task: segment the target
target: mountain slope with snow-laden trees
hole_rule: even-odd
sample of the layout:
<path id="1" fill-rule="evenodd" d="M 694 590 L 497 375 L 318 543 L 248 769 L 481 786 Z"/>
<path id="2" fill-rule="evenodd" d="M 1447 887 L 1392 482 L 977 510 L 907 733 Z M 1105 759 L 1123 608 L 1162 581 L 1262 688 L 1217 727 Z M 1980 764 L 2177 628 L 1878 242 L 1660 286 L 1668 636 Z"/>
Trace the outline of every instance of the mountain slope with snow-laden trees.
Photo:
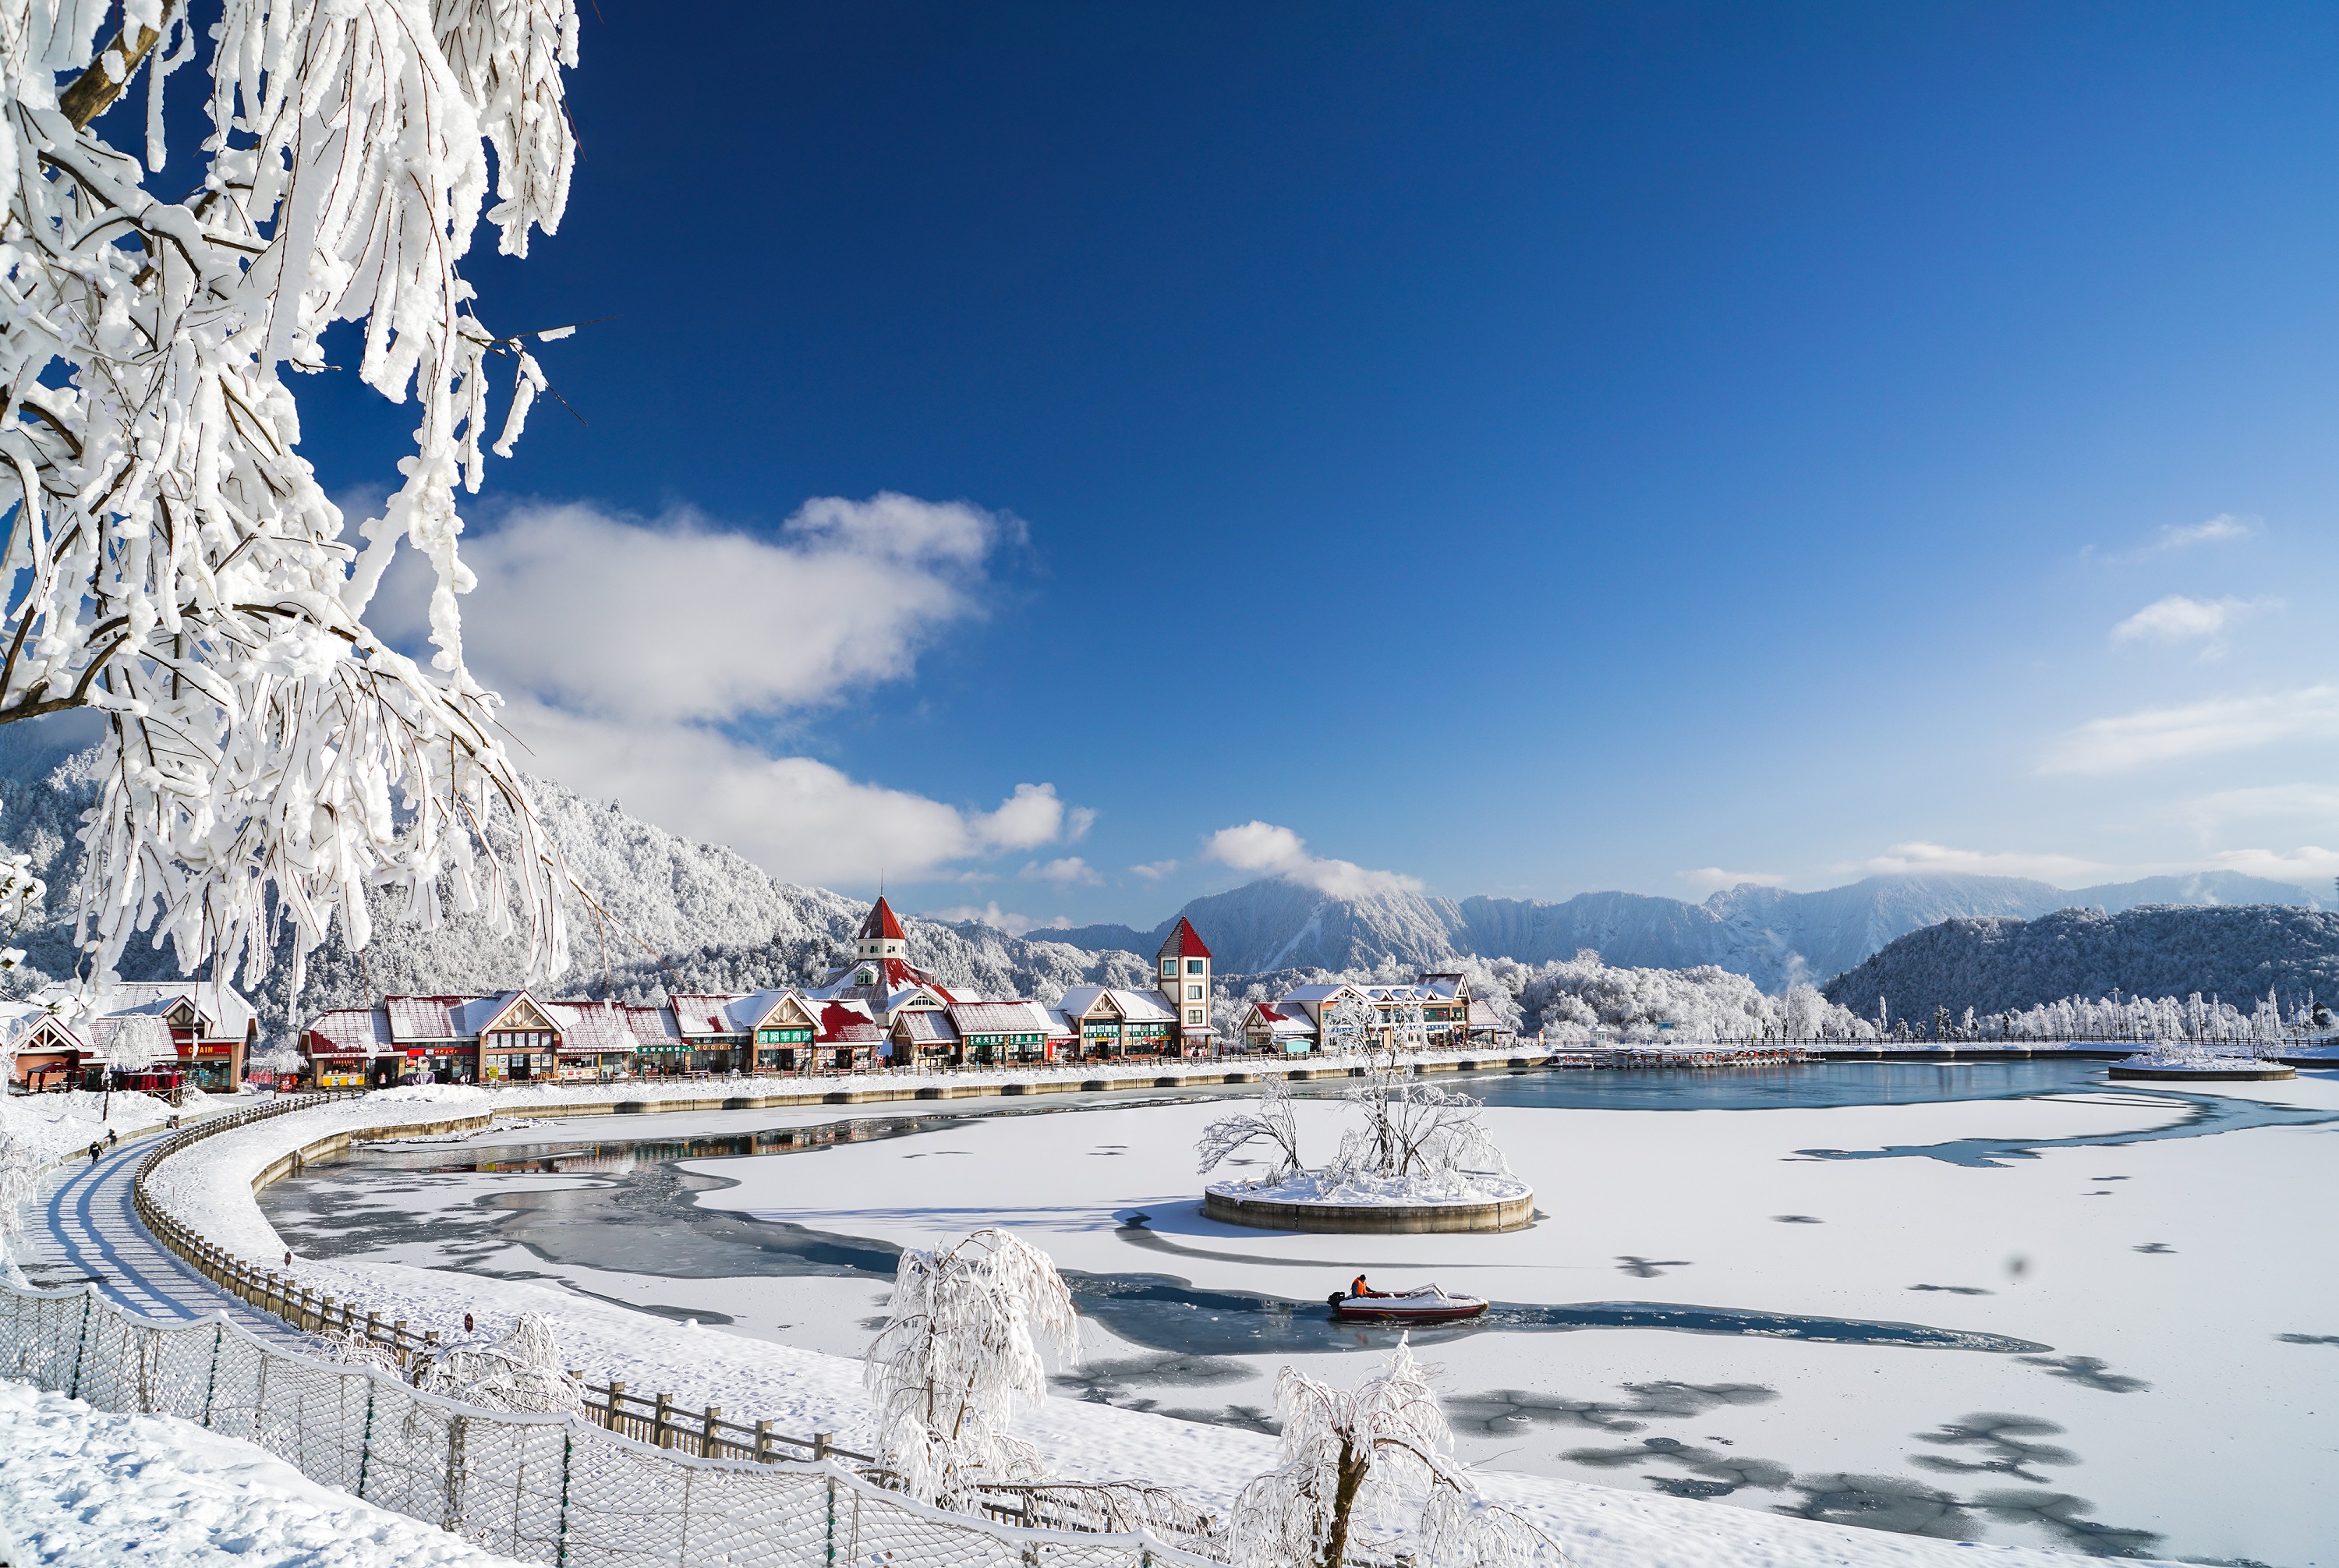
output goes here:
<path id="1" fill-rule="evenodd" d="M 2109 914 L 2095 909 L 2065 909 L 2028 921 L 2008 918 L 1956 919 L 1901 937 L 1824 987 L 1829 999 L 1867 1017 L 1875 1016 L 1879 996 L 1888 998 L 1893 1016 L 1923 1020 L 1943 1007 L 1955 1016 L 1969 1007 L 1984 1014 L 2026 1009 L 2068 997 L 2203 995 L 2244 1006 L 2275 990 L 2286 1014 L 2311 991 L 2325 1003 L 2339 998 L 2339 914 L 2266 903 L 2235 907 L 2147 906 Z"/>
<path id="2" fill-rule="evenodd" d="M 1430 969 L 1452 966 L 1460 956 L 1507 957 L 1528 964 L 1566 960 L 1591 949 L 1611 965 L 1674 969 L 1712 964 L 1752 977 L 1763 990 L 1777 992 L 1799 977 L 1820 981 L 1856 965 L 1899 936 L 1949 919 L 1985 916 L 2036 917 L 2063 907 L 2099 907 L 2114 912 L 2145 903 L 2317 905 L 2302 888 L 2222 871 L 2069 890 L 2027 879 L 1963 874 L 1875 876 L 1842 887 L 1806 893 L 1744 883 L 1699 902 L 1620 892 L 1588 892 L 1558 902 L 1473 896 L 1460 901 L 1391 889 L 1337 898 L 1289 881 L 1269 879 L 1189 902 L 1181 912 L 1207 933 L 1224 973 L 1257 973 L 1287 969 L 1352 970 L 1390 962 Z M 1154 951 L 1178 917 L 1150 932 L 1101 924 L 1051 932 L 1053 939 L 1089 950 Z"/>
<path id="3" fill-rule="evenodd" d="M 539 817 L 581 889 L 568 893 L 573 964 L 552 986 L 557 994 L 616 995 L 637 1000 L 660 991 L 732 991 L 818 979 L 851 942 L 868 904 L 827 891 L 781 883 L 732 850 L 677 836 L 547 780 L 532 781 Z M 357 1004 L 370 994 L 487 992 L 523 983 L 528 960 L 526 937 L 492 934 L 483 914 L 452 914 L 428 931 L 378 906 L 373 940 L 358 954 L 347 948 L 339 927 L 310 957 L 300 997 L 289 994 L 290 966 L 278 964 L 251 993 L 271 1040 L 323 1009 Z M 0 732 L 0 837 L 27 853 L 50 888 L 46 911 L 13 940 L 28 953 L 25 967 L 5 973 L 16 992 L 73 973 L 72 890 L 80 873 L 77 820 L 95 792 L 84 750 Z M 950 925 L 913 919 L 905 922 L 922 965 L 943 983 L 978 994 L 1034 996 L 1051 1002 L 1073 984 L 1148 987 L 1150 964 L 1130 952 L 1089 952 L 1057 942 L 1015 938 L 978 923 Z M 128 979 L 175 977 L 175 959 L 140 938 L 124 952 L 120 972 Z"/>

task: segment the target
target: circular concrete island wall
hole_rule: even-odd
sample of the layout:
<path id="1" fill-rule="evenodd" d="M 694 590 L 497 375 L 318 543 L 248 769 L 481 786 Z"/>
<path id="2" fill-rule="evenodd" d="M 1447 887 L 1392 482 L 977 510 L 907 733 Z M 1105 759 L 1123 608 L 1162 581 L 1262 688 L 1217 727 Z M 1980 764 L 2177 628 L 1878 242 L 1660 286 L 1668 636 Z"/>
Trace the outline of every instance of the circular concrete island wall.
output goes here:
<path id="1" fill-rule="evenodd" d="M 2108 1076 L 2113 1079 L 2176 1081 L 2256 1081 L 2295 1079 L 2296 1070 L 2282 1063 L 2245 1058 L 2214 1059 L 2197 1063 L 2176 1062 L 2156 1062 L 2139 1056 L 2109 1066 Z"/>
<path id="2" fill-rule="evenodd" d="M 1225 1223 L 1278 1230 L 1321 1233 L 1499 1232 L 1525 1228 L 1534 1218 L 1534 1194 L 1525 1183 L 1513 1180 L 1481 1182 L 1479 1195 L 1465 1198 L 1429 1198 L 1397 1190 L 1361 1192 L 1344 1187 L 1321 1194 L 1313 1179 L 1305 1175 L 1274 1186 L 1235 1182 L 1212 1185 L 1205 1190 L 1203 1215 Z"/>

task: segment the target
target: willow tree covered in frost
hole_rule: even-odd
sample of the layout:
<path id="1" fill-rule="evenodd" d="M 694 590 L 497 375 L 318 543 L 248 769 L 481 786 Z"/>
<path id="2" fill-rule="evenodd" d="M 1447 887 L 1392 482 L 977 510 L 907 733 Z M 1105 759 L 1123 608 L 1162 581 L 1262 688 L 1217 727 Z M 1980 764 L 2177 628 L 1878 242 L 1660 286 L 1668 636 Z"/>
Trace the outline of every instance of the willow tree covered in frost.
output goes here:
<path id="1" fill-rule="evenodd" d="M 1077 1355 L 1077 1319 L 1068 1288 L 1047 1256 L 1007 1231 L 984 1228 L 949 1248 L 903 1251 L 886 1322 L 864 1360 L 864 1385 L 876 1405 L 880 1453 L 914 1497 L 946 1507 L 963 1508 L 984 1484 L 1043 1480 L 1034 1449 L 1006 1434 L 1015 1406 L 1046 1398 L 1045 1351 L 1068 1358 Z"/>
<path id="2" fill-rule="evenodd" d="M 1277 1465 L 1249 1483 L 1238 1498 L 1231 1523 L 1236 1562 L 1245 1568 L 1335 1568 L 1355 1556 L 1383 1562 L 1411 1536 L 1410 1561 L 1446 1568 L 1554 1568 L 1565 1561 L 1561 1548 L 1524 1516 L 1483 1499 L 1465 1466 L 1452 1456 L 1452 1435 L 1423 1369 L 1402 1341 L 1387 1364 L 1351 1392 L 1337 1390 L 1286 1366 L 1277 1381 L 1278 1413 L 1283 1424 Z"/>
<path id="3" fill-rule="evenodd" d="M 575 153 L 561 73 L 577 61 L 577 18 L 570 0 L 222 0 L 214 25 L 198 29 L 183 0 L 123 0 L 119 31 L 100 48 L 107 0 L 0 0 L 0 176 L 9 203 L 0 239 L 0 503 L 7 503 L 9 591 L 0 637 L 0 724 L 84 706 L 104 715 L 100 798 L 88 819 L 76 936 L 100 973 L 149 922 L 188 970 L 207 957 L 262 971 L 280 922 L 291 929 L 296 966 L 338 916 L 351 947 L 369 939 L 368 885 L 397 891 L 411 916 L 436 919 L 440 884 L 508 930 L 514 896 L 527 912 L 534 971 L 566 967 L 554 857 L 493 727 L 498 701 L 466 672 L 456 597 L 474 580 L 458 557 L 457 488 L 478 490 L 487 446 L 507 456 L 545 379 L 518 340 L 484 327 L 459 269 L 486 205 L 501 251 L 524 257 L 532 229 L 557 230 Z M 416 402 L 416 449 L 398 462 L 404 483 L 353 542 L 301 457 L 296 401 L 281 373 L 328 371 L 324 333 L 338 321 L 360 327 L 358 377 L 393 402 Z M 364 623 L 370 600 L 401 541 L 434 567 L 429 670 L 386 646 Z M 206 134 L 192 191 L 148 189 L 165 163 L 163 83 L 199 56 L 209 75 Z M 142 160 L 91 129 L 143 68 L 147 83 Z M 488 433 L 489 360 L 509 367 L 514 389 L 498 434 Z"/>

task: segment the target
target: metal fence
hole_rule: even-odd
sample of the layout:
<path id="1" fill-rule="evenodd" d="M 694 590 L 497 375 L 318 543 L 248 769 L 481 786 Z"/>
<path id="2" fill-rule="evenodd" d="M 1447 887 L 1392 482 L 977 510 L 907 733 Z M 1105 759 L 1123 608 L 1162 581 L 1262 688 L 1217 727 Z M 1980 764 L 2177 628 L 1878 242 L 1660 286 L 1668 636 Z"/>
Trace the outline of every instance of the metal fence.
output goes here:
<path id="1" fill-rule="evenodd" d="M 269 1346 L 223 1317 L 193 1324 L 138 1318 L 103 1300 L 94 1287 L 43 1293 L 0 1287 L 0 1373 L 114 1412 L 175 1415 L 257 1444 L 311 1477 L 376 1504 L 437 1524 L 495 1553 L 563 1568 L 695 1568 L 753 1564 L 883 1565 L 887 1568 L 978 1568 L 1012 1564 L 1088 1568 L 1208 1568 L 1207 1561 L 1141 1533 L 1066 1533 L 1007 1527 L 921 1505 L 829 1463 L 753 1462 L 697 1459 L 626 1439 L 579 1418 L 485 1411 L 419 1391 L 382 1370 L 312 1360 Z"/>

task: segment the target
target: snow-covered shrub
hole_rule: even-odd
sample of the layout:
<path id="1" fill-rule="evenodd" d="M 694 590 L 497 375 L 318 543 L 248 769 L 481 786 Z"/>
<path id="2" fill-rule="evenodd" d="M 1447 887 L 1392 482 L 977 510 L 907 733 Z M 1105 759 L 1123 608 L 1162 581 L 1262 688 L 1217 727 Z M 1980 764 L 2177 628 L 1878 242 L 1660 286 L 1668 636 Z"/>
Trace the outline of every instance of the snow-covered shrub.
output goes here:
<path id="1" fill-rule="evenodd" d="M 1277 1465 L 1248 1484 L 1238 1498 L 1230 1525 L 1235 1562 L 1244 1568 L 1334 1568 L 1355 1558 L 1394 1558 L 1410 1535 L 1410 1561 L 1446 1568 L 1554 1568 L 1565 1561 L 1559 1546 L 1523 1516 L 1482 1498 L 1466 1466 L 1452 1456 L 1452 1435 L 1425 1371 L 1403 1340 L 1386 1364 L 1351 1392 L 1337 1390 L 1286 1366 L 1277 1385 L 1278 1413 L 1283 1424 Z"/>
<path id="2" fill-rule="evenodd" d="M 470 1339 L 449 1344 L 417 1366 L 412 1382 L 419 1388 L 489 1409 L 520 1412 L 576 1413 L 581 1410 L 581 1386 L 564 1368 L 558 1345 L 547 1320 L 538 1314 L 523 1314 L 502 1340 L 490 1344 Z"/>
<path id="3" fill-rule="evenodd" d="M 1009 1232 L 987 1227 L 948 1248 L 906 1249 L 902 1254 L 886 1323 L 872 1343 L 864 1362 L 864 1385 L 876 1405 L 880 1455 L 913 1497 L 945 1507 L 964 1507 L 985 1483 L 1043 1481 L 1035 1449 L 1006 1434 L 1015 1407 L 1046 1398 L 1045 1350 L 1068 1359 L 1077 1355 L 1077 1320 L 1069 1290 L 1047 1256 Z"/>

